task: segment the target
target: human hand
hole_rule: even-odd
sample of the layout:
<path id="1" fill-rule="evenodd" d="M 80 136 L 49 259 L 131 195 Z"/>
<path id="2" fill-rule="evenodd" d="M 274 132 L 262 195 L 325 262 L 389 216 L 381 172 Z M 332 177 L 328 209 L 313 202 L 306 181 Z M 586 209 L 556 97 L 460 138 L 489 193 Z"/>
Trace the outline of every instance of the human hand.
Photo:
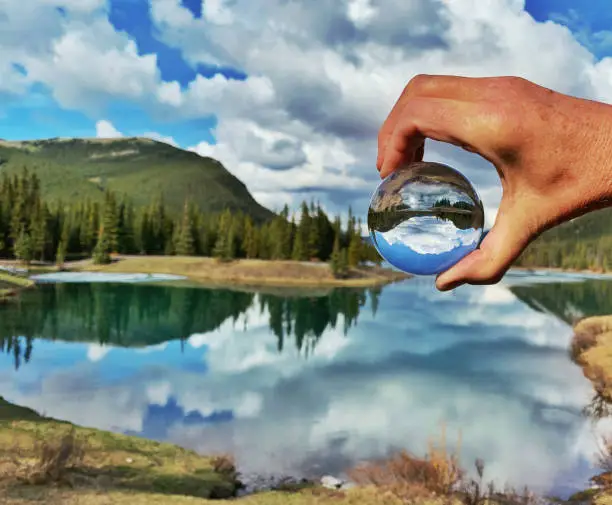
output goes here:
<path id="1" fill-rule="evenodd" d="M 436 282 L 438 289 L 445 291 L 463 284 L 492 284 L 498 282 L 527 245 L 546 229 L 583 214 L 612 204 L 612 106 L 606 104 L 564 95 L 517 77 L 470 78 L 465 77 L 419 75 L 409 82 L 379 132 L 377 168 L 383 178 L 405 163 L 423 160 L 425 138 L 453 144 L 480 155 L 495 166 L 501 181 L 503 193 L 495 224 L 477 249 L 447 271 L 440 274 Z"/>

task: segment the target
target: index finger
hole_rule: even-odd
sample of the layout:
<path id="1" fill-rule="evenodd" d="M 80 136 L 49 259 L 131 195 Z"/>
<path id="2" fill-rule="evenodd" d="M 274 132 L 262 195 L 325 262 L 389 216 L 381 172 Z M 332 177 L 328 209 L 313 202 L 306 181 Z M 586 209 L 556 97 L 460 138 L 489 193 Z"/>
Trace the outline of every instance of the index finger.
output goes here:
<path id="1" fill-rule="evenodd" d="M 450 99 L 477 100 L 480 94 L 474 85 L 474 81 L 482 78 L 475 78 L 445 75 L 433 75 L 419 74 L 412 78 L 407 84 L 380 129 L 378 136 L 378 144 L 377 169 L 381 172 L 386 146 L 408 100 L 419 97 L 444 98 Z"/>
<path id="2" fill-rule="evenodd" d="M 396 124 L 385 147 L 384 158 L 380 171 L 380 177 L 384 178 L 400 166 L 403 162 L 414 159 L 416 152 L 427 138 L 453 144 L 480 155 L 489 161 L 493 162 L 493 154 L 486 149 L 487 139 L 482 137 L 484 132 L 491 129 L 492 125 L 488 124 L 487 116 L 479 113 L 474 103 L 438 98 L 416 98 L 408 101 L 401 112 L 401 118 Z"/>

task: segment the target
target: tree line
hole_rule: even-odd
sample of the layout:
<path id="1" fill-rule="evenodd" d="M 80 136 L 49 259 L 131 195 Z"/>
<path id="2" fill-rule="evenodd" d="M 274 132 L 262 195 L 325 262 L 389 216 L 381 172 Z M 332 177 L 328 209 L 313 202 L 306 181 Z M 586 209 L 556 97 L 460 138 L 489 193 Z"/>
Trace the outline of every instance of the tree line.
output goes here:
<path id="1" fill-rule="evenodd" d="M 112 253 L 123 254 L 204 256 L 227 260 L 242 258 L 307 261 L 312 260 L 329 261 L 334 274 L 340 277 L 347 275 L 350 268 L 366 261 L 380 262 L 380 258 L 372 246 L 364 242 L 361 236 L 361 220 L 356 218 L 349 209 L 349 217 L 344 227 L 338 217 L 331 221 L 319 204 L 303 202 L 299 214 L 291 216 L 287 205 L 270 222 L 256 223 L 248 214 L 226 210 L 218 213 L 202 212 L 193 201 L 186 198 L 181 215 L 175 216 L 168 210 L 161 193 L 147 206 L 135 207 L 128 197 L 106 190 L 102 202 L 89 200 L 50 203 L 45 201 L 41 193 L 40 181 L 36 174 L 24 168 L 21 174 L 11 176 L 3 175 L 0 184 L 0 257 L 20 259 L 27 263 L 34 261 L 51 261 L 62 264 L 65 260 L 92 257 L 97 264 L 109 263 Z"/>
<path id="2" fill-rule="evenodd" d="M 381 288 L 333 290 L 326 296 L 284 297 L 223 289 L 211 289 L 175 288 L 134 284 L 115 285 L 102 283 L 49 285 L 23 293 L 25 303 L 0 306 L 0 352 L 12 354 L 15 368 L 30 360 L 37 339 L 69 342 L 94 343 L 131 348 L 146 347 L 170 341 L 180 341 L 181 348 L 190 335 L 214 331 L 230 320 L 241 329 L 247 329 L 249 308 L 267 316 L 271 332 L 276 336 L 278 353 L 285 351 L 291 346 L 306 358 L 310 356 L 322 336 L 330 329 L 342 329 L 345 335 L 357 323 L 359 315 L 369 298 L 371 313 L 376 316 Z"/>
<path id="3" fill-rule="evenodd" d="M 538 240 L 531 244 L 527 248 L 517 260 L 515 264 L 522 267 L 540 267 L 559 268 L 577 270 L 588 270 L 606 272 L 612 270 L 612 236 L 607 235 L 596 238 L 565 240 L 556 240 L 552 239 Z"/>

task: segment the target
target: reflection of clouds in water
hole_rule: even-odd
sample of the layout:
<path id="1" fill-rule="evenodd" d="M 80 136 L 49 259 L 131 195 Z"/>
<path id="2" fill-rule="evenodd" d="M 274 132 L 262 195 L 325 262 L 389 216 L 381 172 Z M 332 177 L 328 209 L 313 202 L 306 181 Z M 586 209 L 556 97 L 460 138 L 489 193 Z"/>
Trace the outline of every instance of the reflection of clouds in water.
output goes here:
<path id="1" fill-rule="evenodd" d="M 526 307 L 502 286 L 466 287 L 450 293 L 438 293 L 430 282 L 413 280 L 383 289 L 377 318 L 364 309 L 360 315 L 360 324 L 345 337 L 340 328 L 327 330 L 308 361 L 301 358 L 291 340 L 281 355 L 277 350 L 277 341 L 268 328 L 268 316 L 253 306 L 244 317 L 249 321 L 248 331 L 242 332 L 242 321 L 224 323 L 217 331 L 191 336 L 185 348 L 186 355 L 206 362 L 208 372 L 193 372 L 166 358 L 177 349 L 177 342 L 153 354 L 159 358 L 155 365 L 131 369 L 130 351 L 114 350 L 95 363 L 82 358 L 40 377 L 38 389 L 24 391 L 21 372 L 5 371 L 0 376 L 4 394 L 9 401 L 43 410 L 52 415 L 99 428 L 138 431 L 146 429 L 149 404 L 166 405 L 171 397 L 186 414 L 194 411 L 207 418 L 216 412 L 232 411 L 232 422 L 194 424 L 174 417 L 169 423 L 168 440 L 204 451 L 233 451 L 247 470 L 298 473 L 317 461 L 327 471 L 337 472 L 348 464 L 383 454 L 390 447 L 406 447 L 419 453 L 426 449 L 427 437 L 436 434 L 438 422 L 446 421 L 451 443 L 461 429 L 463 460 L 470 465 L 476 456 L 486 459 L 488 476 L 546 489 L 558 473 L 575 466 L 577 456 L 590 458 L 595 450 L 594 440 L 588 436 L 588 423 L 577 413 L 590 396 L 590 387 L 577 367 L 568 361 L 566 349 L 572 331 L 564 324 Z M 109 371 L 123 368 L 130 371 L 121 378 L 109 376 Z M 51 343 L 44 350 L 49 357 L 55 349 Z"/>
<path id="2" fill-rule="evenodd" d="M 430 209 L 435 202 L 443 198 L 448 199 L 451 204 L 461 201 L 473 204 L 473 201 L 462 191 L 457 190 L 456 187 L 446 183 L 435 183 L 413 182 L 404 186 L 400 191 L 403 201 L 413 209 L 426 210 Z"/>
<path id="3" fill-rule="evenodd" d="M 473 228 L 462 230 L 456 227 L 452 221 L 445 221 L 433 216 L 419 216 L 406 220 L 394 228 L 381 234 L 390 245 L 403 244 L 419 254 L 439 254 L 451 251 L 462 246 L 470 246 L 476 244 L 480 240 L 481 231 Z"/>

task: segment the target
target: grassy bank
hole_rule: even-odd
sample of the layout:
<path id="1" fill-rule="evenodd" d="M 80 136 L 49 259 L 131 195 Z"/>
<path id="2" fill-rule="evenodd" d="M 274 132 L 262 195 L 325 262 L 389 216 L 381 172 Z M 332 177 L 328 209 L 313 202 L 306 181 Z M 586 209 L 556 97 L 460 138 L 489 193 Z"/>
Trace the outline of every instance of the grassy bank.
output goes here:
<path id="1" fill-rule="evenodd" d="M 210 284 L 223 285 L 239 284 L 256 286 L 261 285 L 318 287 L 327 286 L 368 287 L 386 284 L 408 278 L 410 275 L 379 267 L 360 267 L 352 269 L 347 279 L 335 279 L 327 263 L 319 262 L 306 262 L 245 259 L 222 262 L 212 258 L 177 256 L 121 256 L 108 265 L 95 265 L 89 260 L 65 264 L 66 269 L 73 271 L 94 271 L 120 273 L 147 273 L 170 274 L 186 276 L 191 280 Z"/>
<path id="2" fill-rule="evenodd" d="M 8 505 L 23 505 L 37 503 L 95 505 L 118 504 L 132 505 L 167 504 L 173 505 L 218 503 L 218 499 L 226 499 L 235 494 L 237 484 L 235 468 L 231 459 L 225 456 L 205 457 L 173 445 L 81 427 L 41 416 L 32 410 L 14 405 L 0 398 L 0 501 Z M 339 503 L 339 494 L 321 489 L 306 489 L 302 490 L 266 492 L 236 500 L 247 505 Z M 342 493 L 343 503 L 363 503 L 363 492 L 356 502 L 351 493 Z M 384 501 L 373 501 L 370 503 L 393 503 Z"/>
<path id="3" fill-rule="evenodd" d="M 6 302 L 17 296 L 20 290 L 33 286 L 34 282 L 26 278 L 0 271 L 0 303 Z"/>
<path id="4" fill-rule="evenodd" d="M 0 502 L 9 505 L 59 504 L 100 505 L 112 504 L 129 505 L 207 505 L 226 499 L 246 505 L 542 505 L 543 501 L 527 491 L 515 492 L 508 488 L 501 492 L 482 480 L 483 464 L 477 460 L 473 479 L 459 466 L 457 454 L 447 450 L 445 436 L 431 442 L 427 454 L 420 458 L 403 450 L 382 461 L 365 462 L 348 472 L 356 487 L 340 490 L 311 485 L 286 485 L 276 490 L 259 492 L 243 497 L 234 497 L 240 477 L 230 456 L 206 457 L 173 445 L 81 427 L 42 416 L 30 409 L 10 404 L 0 397 Z"/>
<path id="5" fill-rule="evenodd" d="M 37 503 L 76 505 L 104 505 L 109 504 L 142 505 L 205 505 L 231 498 L 237 488 L 238 476 L 231 458 L 226 456 L 205 457 L 173 445 L 81 427 L 42 416 L 30 409 L 13 405 L 0 397 L 0 501 L 8 505 L 32 505 Z M 370 485 L 343 491 L 332 490 L 311 486 L 280 489 L 232 499 L 244 505 L 320 505 L 343 504 L 401 505 L 406 502 L 392 491 Z M 425 505 L 448 503 L 429 494 L 418 501 Z M 364 476 L 374 475 L 371 470 L 361 469 Z"/>

